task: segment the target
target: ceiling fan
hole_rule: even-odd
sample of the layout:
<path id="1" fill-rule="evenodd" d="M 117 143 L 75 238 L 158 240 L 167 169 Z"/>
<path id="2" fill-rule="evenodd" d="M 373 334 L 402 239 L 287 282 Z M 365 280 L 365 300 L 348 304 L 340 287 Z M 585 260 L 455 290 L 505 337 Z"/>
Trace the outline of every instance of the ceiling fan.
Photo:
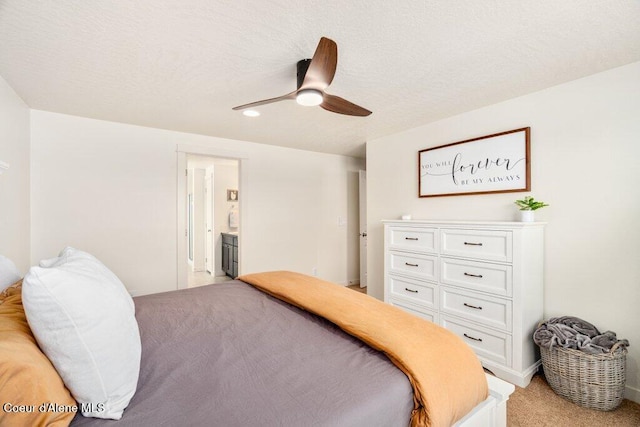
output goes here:
<path id="1" fill-rule="evenodd" d="M 303 59 L 297 63 L 297 90 L 282 96 L 276 97 L 234 107 L 233 110 L 243 110 L 284 100 L 295 99 L 300 105 L 309 106 L 319 106 L 324 109 L 336 113 L 354 116 L 369 116 L 372 112 L 337 96 L 326 93 L 325 91 L 333 80 L 337 66 L 337 44 L 332 40 L 322 36 L 312 59 Z"/>

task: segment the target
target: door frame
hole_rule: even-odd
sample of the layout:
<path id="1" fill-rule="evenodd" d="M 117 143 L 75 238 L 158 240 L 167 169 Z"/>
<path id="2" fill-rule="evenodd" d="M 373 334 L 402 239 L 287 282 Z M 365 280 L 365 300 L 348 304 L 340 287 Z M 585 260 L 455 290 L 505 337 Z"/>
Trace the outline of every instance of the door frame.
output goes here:
<path id="1" fill-rule="evenodd" d="M 214 242 L 215 244 L 215 240 L 213 233 L 215 230 L 214 223 L 215 225 L 214 214 L 215 210 L 214 201 L 214 166 L 210 166 L 205 169 L 205 183 L 204 187 L 205 199 L 205 243 L 206 247 L 205 252 L 205 270 L 214 277 L 216 272 L 215 268 L 216 264 Z"/>
<path id="2" fill-rule="evenodd" d="M 360 272 L 360 279 L 359 283 L 361 288 L 367 287 L 368 283 L 367 264 L 367 254 L 368 250 L 367 245 L 368 240 L 367 235 L 367 197 L 366 174 L 366 170 L 358 170 L 359 178 L 359 246 L 360 252 L 359 256 Z"/>
<path id="3" fill-rule="evenodd" d="M 239 174 L 238 188 L 239 224 L 241 228 L 245 224 L 248 210 L 248 174 L 250 166 L 249 156 L 246 152 L 221 149 L 215 147 L 189 144 L 177 144 L 176 148 L 177 168 L 177 195 L 176 212 L 177 222 L 176 229 L 177 275 L 176 279 L 177 289 L 185 289 L 188 285 L 188 250 L 187 199 L 187 155 L 189 154 L 238 160 Z M 239 274 L 241 274 L 243 263 L 244 233 L 240 232 L 238 236 L 239 254 Z"/>

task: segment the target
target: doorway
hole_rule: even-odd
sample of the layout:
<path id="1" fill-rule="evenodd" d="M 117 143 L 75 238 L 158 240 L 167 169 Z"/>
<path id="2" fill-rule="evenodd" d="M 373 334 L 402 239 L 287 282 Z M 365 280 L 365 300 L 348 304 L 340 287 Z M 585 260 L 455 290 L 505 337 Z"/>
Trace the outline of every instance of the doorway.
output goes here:
<path id="1" fill-rule="evenodd" d="M 223 263 L 228 260 L 223 253 L 224 244 L 231 235 L 236 241 L 236 259 L 237 257 L 237 242 L 239 235 L 240 202 L 238 197 L 239 193 L 239 160 L 198 154 L 186 154 L 186 204 L 183 208 L 187 217 L 186 226 L 187 246 L 187 273 L 186 288 L 227 281 L 235 277 L 229 270 L 223 267 Z M 233 273 L 237 274 L 237 268 Z"/>

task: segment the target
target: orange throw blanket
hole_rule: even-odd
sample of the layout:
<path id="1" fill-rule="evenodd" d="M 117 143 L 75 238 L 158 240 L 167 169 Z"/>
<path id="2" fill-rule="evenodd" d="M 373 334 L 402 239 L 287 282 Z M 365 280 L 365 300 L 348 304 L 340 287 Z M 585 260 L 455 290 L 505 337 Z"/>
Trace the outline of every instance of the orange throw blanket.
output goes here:
<path id="1" fill-rule="evenodd" d="M 414 408 L 411 419 L 411 426 L 449 427 L 488 397 L 488 387 L 481 364 L 471 349 L 456 335 L 437 325 L 412 315 L 376 299 L 323 280 L 293 272 L 277 271 L 244 275 L 239 279 L 279 299 L 329 320 L 346 332 L 358 338 L 373 348 L 385 353 L 394 364 L 407 375 L 414 391 Z"/>
<path id="2" fill-rule="evenodd" d="M 4 405 L 0 413 L 0 426 L 32 426 L 67 427 L 75 415 L 76 402 L 66 388 L 61 378 L 47 357 L 39 348 L 28 324 L 22 303 L 21 280 L 11 287 L 0 293 L 0 405 Z M 10 407 L 25 407 L 26 411 L 12 412 Z M 40 408 L 43 403 L 52 404 L 48 407 Z"/>

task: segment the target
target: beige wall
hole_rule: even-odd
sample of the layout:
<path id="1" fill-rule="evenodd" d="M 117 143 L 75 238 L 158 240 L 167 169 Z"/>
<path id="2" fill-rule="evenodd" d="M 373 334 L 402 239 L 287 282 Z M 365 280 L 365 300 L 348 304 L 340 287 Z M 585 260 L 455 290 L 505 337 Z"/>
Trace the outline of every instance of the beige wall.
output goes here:
<path id="1" fill-rule="evenodd" d="M 414 218 L 441 219 L 515 220 L 517 211 L 512 201 L 528 193 L 428 198 L 417 198 L 417 152 L 422 149 L 527 126 L 531 127 L 532 195 L 549 203 L 550 207 L 537 212 L 539 221 L 547 221 L 545 253 L 545 316 L 574 315 L 590 321 L 603 330 L 612 330 L 632 342 L 628 359 L 628 395 L 640 402 L 640 225 L 640 62 L 625 66 L 373 141 L 367 144 L 369 253 L 369 294 L 383 298 L 383 229 L 380 220 L 397 218 L 404 213 L 411 213 Z"/>
<path id="2" fill-rule="evenodd" d="M 131 291 L 142 294 L 176 289 L 176 218 L 177 145 L 200 146 L 246 153 L 241 167 L 246 168 L 245 203 L 242 208 L 247 210 L 242 226 L 241 273 L 278 269 L 288 269 L 310 274 L 315 267 L 319 277 L 339 283 L 347 282 L 347 242 L 346 227 L 338 227 L 337 217 L 348 213 L 348 174 L 363 167 L 363 160 L 258 144 L 114 123 L 40 111 L 32 111 L 32 262 L 54 256 L 66 245 L 72 245 L 95 254 L 117 274 Z"/>
<path id="3" fill-rule="evenodd" d="M 29 251 L 29 226 L 30 216 L 29 193 L 29 159 L 30 151 L 29 144 L 30 138 L 29 109 L 2 77 L 0 77 L 0 161 L 9 164 L 9 168 L 0 177 L 0 253 L 12 259 L 24 275 L 30 266 Z"/>

